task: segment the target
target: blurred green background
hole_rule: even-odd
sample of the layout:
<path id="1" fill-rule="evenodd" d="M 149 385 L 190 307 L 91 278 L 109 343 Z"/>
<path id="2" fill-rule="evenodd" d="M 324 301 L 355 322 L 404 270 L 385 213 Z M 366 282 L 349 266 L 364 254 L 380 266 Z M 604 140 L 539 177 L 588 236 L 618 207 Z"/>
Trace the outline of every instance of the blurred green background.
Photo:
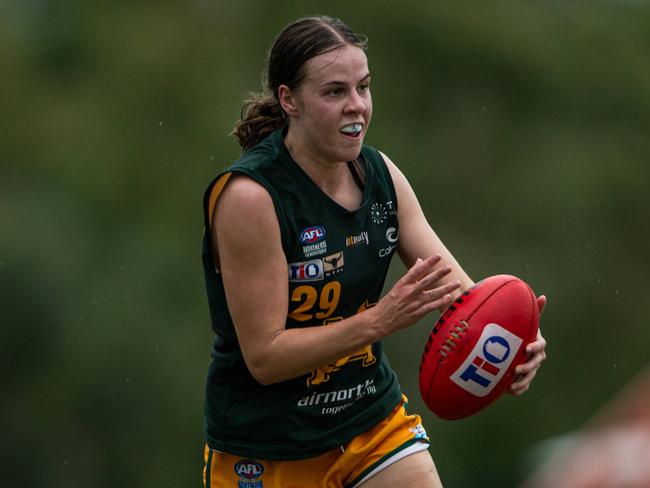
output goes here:
<path id="1" fill-rule="evenodd" d="M 433 443 L 431 450 L 446 487 L 515 487 L 534 465 L 533 448 L 540 441 L 578 428 L 650 360 L 650 329 L 648 325 L 650 106 L 650 7 L 646 1 L 436 2 L 153 1 L 0 0 L 0 364 L 3 374 L 0 408 L 2 486 L 93 487 L 201 487 L 203 386 L 211 338 L 200 258 L 202 192 L 210 179 L 240 154 L 234 139 L 227 136 L 247 92 L 258 89 L 267 50 L 283 24 L 314 12 L 338 16 L 371 41 L 368 53 L 373 80 L 374 120 L 366 142 L 384 150 L 408 175 L 435 230 L 474 279 L 501 273 L 517 274 L 550 299 L 542 324 L 549 356 L 531 390 L 521 398 L 507 397 L 475 417 L 455 422 L 443 422 L 424 410 L 417 387 L 419 356 L 435 316 L 385 341 L 413 410 L 421 412 Z M 389 278 L 396 280 L 404 269 L 396 262 Z"/>

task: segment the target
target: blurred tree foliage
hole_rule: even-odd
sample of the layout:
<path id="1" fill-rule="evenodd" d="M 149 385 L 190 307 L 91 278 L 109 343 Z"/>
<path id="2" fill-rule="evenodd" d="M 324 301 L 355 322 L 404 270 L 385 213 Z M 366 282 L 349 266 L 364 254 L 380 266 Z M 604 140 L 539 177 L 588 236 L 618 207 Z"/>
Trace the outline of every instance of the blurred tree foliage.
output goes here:
<path id="1" fill-rule="evenodd" d="M 507 398 L 474 418 L 446 423 L 425 412 L 417 388 L 417 366 L 423 343 L 434 317 L 387 340 L 387 347 L 415 411 L 421 412 L 433 440 L 432 451 L 446 486 L 515 486 L 527 469 L 525 452 L 538 440 L 578 427 L 649 360 L 648 295 L 650 112 L 650 7 L 646 1 L 538 2 L 354 2 L 171 1 L 109 2 L 6 0 L 0 3 L 0 269 L 3 390 L 0 413 L 2 471 L 6 486 L 92 487 L 133 486 L 200 486 L 203 382 L 209 358 L 210 335 L 200 260 L 202 190 L 214 175 L 240 153 L 228 133 L 246 93 L 258 89 L 266 51 L 282 25 L 304 14 L 323 13 L 339 16 L 369 39 L 375 115 L 368 142 L 386 151 L 410 179 L 433 226 L 474 279 L 501 272 L 519 275 L 550 298 L 543 325 L 550 355 L 531 391 L 520 399 Z M 396 262 L 391 275 L 394 280 L 404 269 Z"/>

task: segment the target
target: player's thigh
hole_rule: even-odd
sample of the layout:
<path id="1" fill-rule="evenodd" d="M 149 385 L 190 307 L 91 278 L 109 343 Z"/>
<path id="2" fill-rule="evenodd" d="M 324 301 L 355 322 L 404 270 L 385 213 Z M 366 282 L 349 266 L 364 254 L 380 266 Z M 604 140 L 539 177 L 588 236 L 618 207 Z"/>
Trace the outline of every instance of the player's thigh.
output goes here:
<path id="1" fill-rule="evenodd" d="M 360 485 L 360 488 L 383 488 L 406 487 L 431 488 L 441 488 L 442 484 L 439 477 L 434 463 L 428 451 L 425 450 L 417 452 L 399 460 L 378 473 Z"/>

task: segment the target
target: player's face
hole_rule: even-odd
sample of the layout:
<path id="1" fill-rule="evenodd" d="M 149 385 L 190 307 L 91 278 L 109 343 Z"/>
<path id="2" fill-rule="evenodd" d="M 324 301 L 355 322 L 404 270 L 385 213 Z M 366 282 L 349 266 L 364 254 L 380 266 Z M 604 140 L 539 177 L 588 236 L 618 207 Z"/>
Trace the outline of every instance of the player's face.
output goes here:
<path id="1" fill-rule="evenodd" d="M 291 118 L 291 130 L 300 137 L 303 147 L 308 149 L 312 156 L 325 162 L 342 162 L 354 159 L 359 155 L 364 137 L 372 116 L 372 102 L 370 90 L 370 75 L 366 55 L 362 49 L 350 44 L 312 58 L 305 65 L 305 80 L 294 92 L 297 109 L 296 115 Z"/>

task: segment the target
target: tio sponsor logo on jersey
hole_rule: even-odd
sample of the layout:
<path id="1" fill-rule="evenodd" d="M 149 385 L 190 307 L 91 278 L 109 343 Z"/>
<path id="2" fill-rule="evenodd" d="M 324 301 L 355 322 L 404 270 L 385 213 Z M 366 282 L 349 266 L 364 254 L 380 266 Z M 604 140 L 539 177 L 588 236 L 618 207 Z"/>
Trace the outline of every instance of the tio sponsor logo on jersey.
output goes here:
<path id="1" fill-rule="evenodd" d="M 323 261 L 320 259 L 310 260 L 310 261 L 291 263 L 288 265 L 289 277 L 289 282 L 303 282 L 318 281 L 324 279 L 324 270 Z"/>
<path id="2" fill-rule="evenodd" d="M 344 269 L 344 259 L 343 250 L 339 252 L 317 259 L 301 262 L 289 263 L 288 268 L 289 282 L 307 282 L 320 281 L 327 277 L 342 273 Z"/>
<path id="3" fill-rule="evenodd" d="M 462 365 L 452 374 L 451 379 L 463 389 L 476 396 L 482 397 L 488 395 L 504 374 L 516 355 L 523 342 L 521 338 L 492 322 L 485 327 L 478 341 Z"/>

